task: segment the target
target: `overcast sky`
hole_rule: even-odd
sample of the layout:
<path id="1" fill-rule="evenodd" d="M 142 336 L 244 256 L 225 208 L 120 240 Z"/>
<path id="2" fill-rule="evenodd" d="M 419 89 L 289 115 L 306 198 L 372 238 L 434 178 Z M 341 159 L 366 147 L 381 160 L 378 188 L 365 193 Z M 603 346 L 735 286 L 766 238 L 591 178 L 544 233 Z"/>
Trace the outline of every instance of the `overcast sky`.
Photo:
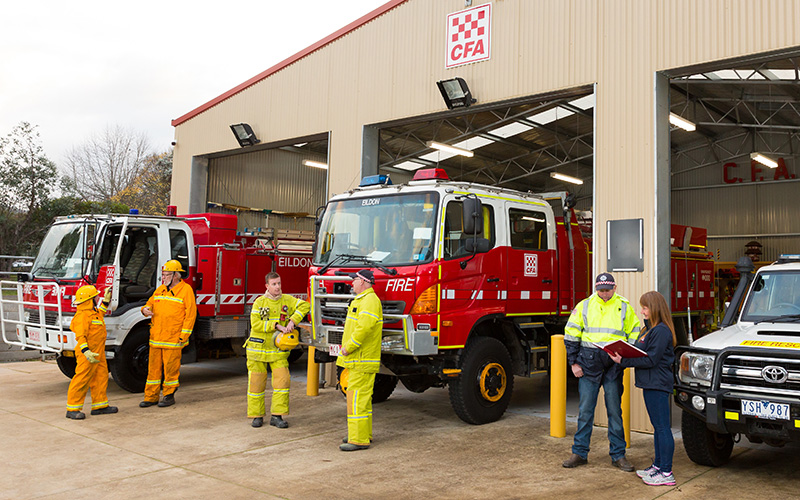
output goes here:
<path id="1" fill-rule="evenodd" d="M 3 2 L 0 35 L 0 135 L 5 136 L 22 120 L 37 125 L 47 157 L 61 165 L 65 153 L 111 124 L 146 133 L 155 149 L 166 150 L 175 136 L 171 121 L 254 76 L 386 3 L 389 0 L 241 0 L 230 2 L 195 0 L 143 0 L 138 2 L 35 0 L 24 2 Z"/>

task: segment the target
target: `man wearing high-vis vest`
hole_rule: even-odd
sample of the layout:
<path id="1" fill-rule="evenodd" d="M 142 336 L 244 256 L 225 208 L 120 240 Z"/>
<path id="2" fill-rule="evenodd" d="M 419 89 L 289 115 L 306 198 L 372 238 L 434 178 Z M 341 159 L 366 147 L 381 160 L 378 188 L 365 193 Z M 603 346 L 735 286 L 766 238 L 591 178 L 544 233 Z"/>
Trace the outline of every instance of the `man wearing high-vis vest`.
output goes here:
<path id="1" fill-rule="evenodd" d="M 252 418 L 252 427 L 262 427 L 265 414 L 265 394 L 268 366 L 272 373 L 272 389 L 270 425 L 279 428 L 286 428 L 290 425 L 282 416 L 289 413 L 289 399 L 290 377 L 288 358 L 291 350 L 282 350 L 283 343 L 278 339 L 280 335 L 290 335 L 310 310 L 310 304 L 303 300 L 282 293 L 281 276 L 277 273 L 271 272 L 266 275 L 266 293 L 255 300 L 250 316 L 251 326 L 250 335 L 244 345 L 246 349 L 248 374 L 247 411 L 248 418 Z"/>
<path id="2" fill-rule="evenodd" d="M 349 303 L 343 334 L 341 353 L 337 360 L 337 365 L 345 369 L 347 381 L 347 411 L 348 437 L 346 442 L 340 445 L 341 451 L 355 451 L 369 448 L 372 437 L 372 398 L 375 378 L 380 366 L 381 345 L 383 321 L 382 306 L 372 287 L 376 281 L 371 270 L 362 270 L 349 274 L 353 278 L 352 287 L 357 296 Z"/>
<path id="3" fill-rule="evenodd" d="M 634 467 L 625 456 L 626 445 L 622 420 L 621 399 L 623 388 L 623 370 L 601 349 L 593 344 L 603 345 L 618 340 L 623 340 L 632 344 L 639 335 L 640 327 L 639 320 L 627 299 L 615 294 L 616 286 L 613 276 L 608 273 L 602 273 L 596 277 L 596 293 L 580 302 L 572 312 L 565 328 L 565 342 L 568 365 L 579 380 L 579 407 L 578 426 L 574 438 L 571 457 L 562 464 L 567 469 L 587 464 L 595 410 L 600 387 L 604 390 L 608 421 L 609 452 L 613 466 L 627 472 L 634 472 Z"/>
<path id="4" fill-rule="evenodd" d="M 138 406 L 145 407 L 153 406 L 166 407 L 175 404 L 174 393 L 179 387 L 179 376 L 182 348 L 187 345 L 197 316 L 197 310 L 194 292 L 190 286 L 182 280 L 181 275 L 184 271 L 179 261 L 170 259 L 162 268 L 162 285 L 158 287 L 142 309 L 143 315 L 151 318 L 151 324 L 149 346 L 149 365 L 143 400 Z M 163 393 L 163 397 L 159 402 L 159 393 Z"/>

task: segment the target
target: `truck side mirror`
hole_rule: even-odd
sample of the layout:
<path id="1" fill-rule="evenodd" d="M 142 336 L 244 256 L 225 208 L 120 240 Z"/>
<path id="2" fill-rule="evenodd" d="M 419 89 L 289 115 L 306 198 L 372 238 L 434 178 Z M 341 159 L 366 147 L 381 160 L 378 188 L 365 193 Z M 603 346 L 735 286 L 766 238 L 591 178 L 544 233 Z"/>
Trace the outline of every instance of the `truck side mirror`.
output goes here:
<path id="1" fill-rule="evenodd" d="M 483 233 L 483 217 L 481 200 L 474 196 L 468 196 L 462 199 L 462 215 L 463 219 L 464 233 L 468 235 L 479 234 Z"/>
<path id="2" fill-rule="evenodd" d="M 467 252 L 472 253 L 485 253 L 489 251 L 490 247 L 490 243 L 488 239 L 484 238 L 470 238 L 465 241 L 465 248 Z"/>

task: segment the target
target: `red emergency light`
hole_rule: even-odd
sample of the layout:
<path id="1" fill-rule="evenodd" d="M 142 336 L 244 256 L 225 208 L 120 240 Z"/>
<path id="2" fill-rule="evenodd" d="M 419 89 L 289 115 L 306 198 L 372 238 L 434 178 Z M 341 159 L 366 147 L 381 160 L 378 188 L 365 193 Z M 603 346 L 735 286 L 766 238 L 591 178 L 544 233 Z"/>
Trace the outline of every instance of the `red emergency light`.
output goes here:
<path id="1" fill-rule="evenodd" d="M 426 180 L 430 179 L 449 180 L 449 177 L 446 173 L 444 169 L 440 168 L 434 168 L 430 169 L 421 169 L 416 171 L 412 179 L 413 180 Z"/>

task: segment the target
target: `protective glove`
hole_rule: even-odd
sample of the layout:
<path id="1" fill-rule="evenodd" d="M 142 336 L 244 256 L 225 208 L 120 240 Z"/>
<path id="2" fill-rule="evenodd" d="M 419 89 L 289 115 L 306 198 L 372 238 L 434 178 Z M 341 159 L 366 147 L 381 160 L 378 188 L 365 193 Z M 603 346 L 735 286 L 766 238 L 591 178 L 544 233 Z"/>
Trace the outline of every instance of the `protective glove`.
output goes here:
<path id="1" fill-rule="evenodd" d="M 89 362 L 92 364 L 98 363 L 100 361 L 99 356 L 101 356 L 97 353 L 93 352 L 89 350 L 85 350 L 87 351 L 83 351 L 83 353 Z"/>
<path id="2" fill-rule="evenodd" d="M 111 300 L 112 296 L 112 288 L 110 287 L 108 288 L 107 288 L 104 295 L 103 302 L 105 304 L 109 304 Z"/>

